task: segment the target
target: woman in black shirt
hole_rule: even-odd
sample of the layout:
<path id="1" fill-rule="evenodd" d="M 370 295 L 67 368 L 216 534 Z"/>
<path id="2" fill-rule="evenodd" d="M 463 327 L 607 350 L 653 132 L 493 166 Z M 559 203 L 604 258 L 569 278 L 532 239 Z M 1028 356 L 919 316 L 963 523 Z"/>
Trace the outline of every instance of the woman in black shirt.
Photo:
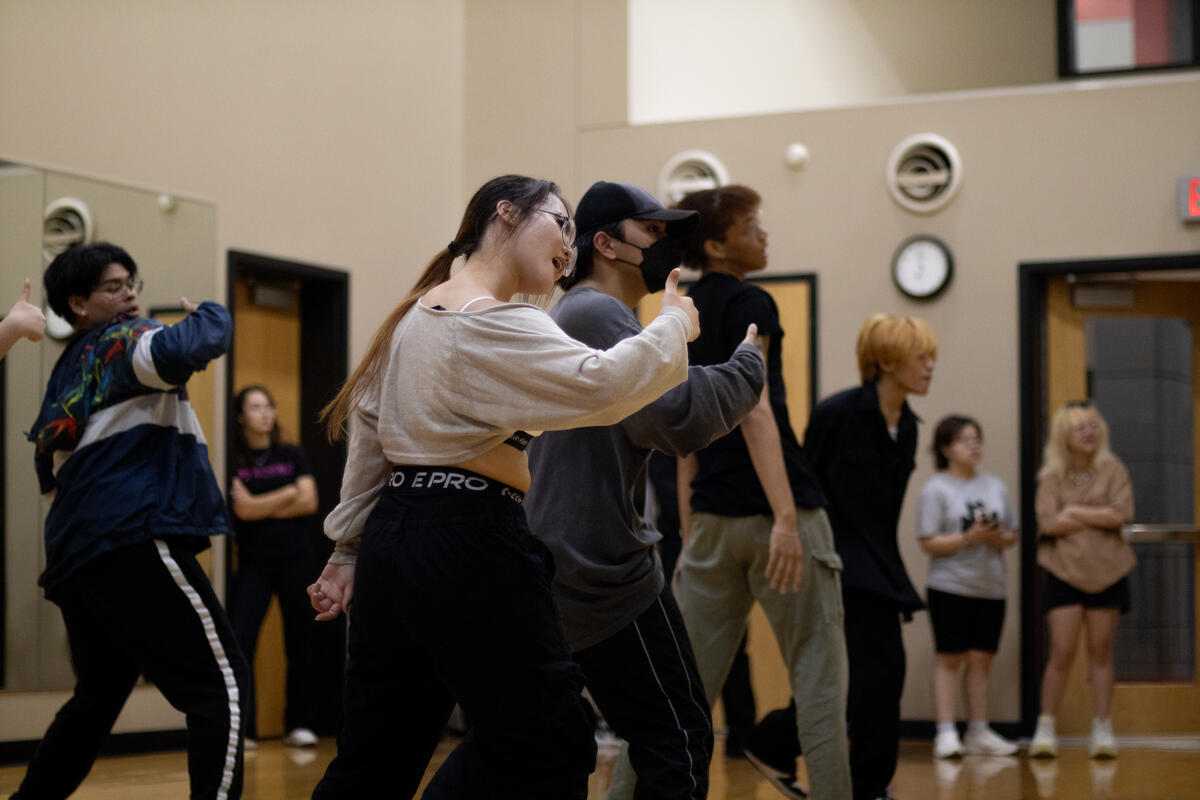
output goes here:
<path id="1" fill-rule="evenodd" d="M 233 469 L 229 497 L 238 548 L 237 570 L 234 578 L 230 616 L 239 644 L 252 667 L 259 631 L 273 594 L 279 598 L 287 657 L 287 688 L 284 745 L 296 747 L 314 747 L 318 741 L 312 729 L 315 705 L 312 657 L 312 616 L 306 589 L 317 566 L 305 518 L 317 510 L 317 488 L 301 448 L 281 442 L 274 400 L 265 387 L 252 385 L 241 388 L 235 399 L 237 425 L 234 438 Z M 252 695 L 245 705 L 247 742 L 256 736 L 255 702 Z"/>

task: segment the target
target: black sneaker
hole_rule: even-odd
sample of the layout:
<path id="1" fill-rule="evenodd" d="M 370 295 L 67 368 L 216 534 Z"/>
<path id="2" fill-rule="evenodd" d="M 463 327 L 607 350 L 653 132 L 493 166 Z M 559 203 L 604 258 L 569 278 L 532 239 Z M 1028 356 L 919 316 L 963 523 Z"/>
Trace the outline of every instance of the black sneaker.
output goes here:
<path id="1" fill-rule="evenodd" d="M 744 756 L 768 781 L 780 793 L 791 800 L 805 800 L 808 796 L 807 790 L 798 782 L 793 768 L 791 772 L 787 772 L 764 761 L 748 748 L 743 748 Z"/>

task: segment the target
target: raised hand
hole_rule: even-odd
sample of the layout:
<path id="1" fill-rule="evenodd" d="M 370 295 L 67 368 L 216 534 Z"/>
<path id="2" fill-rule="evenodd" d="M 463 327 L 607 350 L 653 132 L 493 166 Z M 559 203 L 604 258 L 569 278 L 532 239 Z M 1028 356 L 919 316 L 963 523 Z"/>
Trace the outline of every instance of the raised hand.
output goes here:
<path id="1" fill-rule="evenodd" d="M 5 320 L 12 320 L 18 334 L 32 341 L 38 341 L 42 338 L 46 323 L 44 314 L 41 309 L 29 302 L 31 294 L 31 283 L 27 277 L 19 298 L 14 305 Z"/>
<path id="2" fill-rule="evenodd" d="M 672 307 L 679 308 L 687 314 L 691 322 L 692 332 L 689 341 L 693 340 L 699 335 L 700 329 L 699 316 L 692 300 L 688 297 L 679 295 L 678 290 L 678 285 L 680 277 L 680 268 L 675 268 L 667 278 L 662 303 L 663 309 Z"/>

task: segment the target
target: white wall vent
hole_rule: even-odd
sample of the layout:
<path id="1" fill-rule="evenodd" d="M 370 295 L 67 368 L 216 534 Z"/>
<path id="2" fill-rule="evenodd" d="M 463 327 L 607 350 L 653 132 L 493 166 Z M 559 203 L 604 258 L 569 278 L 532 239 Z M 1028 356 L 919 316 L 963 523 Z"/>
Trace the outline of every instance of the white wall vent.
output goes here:
<path id="1" fill-rule="evenodd" d="M 894 200 L 909 211 L 925 214 L 935 212 L 948 204 L 958 191 L 962 178 L 962 165 L 957 149 L 945 138 L 933 133 L 920 133 L 909 137 L 900 142 L 893 151 L 888 163 L 886 177 L 888 188 Z"/>
<path id="2" fill-rule="evenodd" d="M 677 154 L 668 160 L 660 172 L 658 186 L 658 197 L 668 206 L 675 204 L 689 193 L 718 187 L 729 183 L 728 172 L 722 163 L 710 153 L 698 150 L 689 150 Z"/>
<path id="3" fill-rule="evenodd" d="M 47 263 L 59 254 L 74 246 L 91 243 L 94 238 L 94 227 L 92 215 L 84 202 L 76 198 L 64 197 L 53 201 L 46 207 L 43 217 L 43 250 Z"/>

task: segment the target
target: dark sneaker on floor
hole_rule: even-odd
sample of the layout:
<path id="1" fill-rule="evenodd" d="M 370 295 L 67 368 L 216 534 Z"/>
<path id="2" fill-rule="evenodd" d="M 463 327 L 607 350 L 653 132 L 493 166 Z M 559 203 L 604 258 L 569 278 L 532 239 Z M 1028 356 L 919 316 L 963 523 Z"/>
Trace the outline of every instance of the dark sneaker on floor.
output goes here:
<path id="1" fill-rule="evenodd" d="M 807 791 L 797 780 L 794 771 L 786 772 L 776 766 L 771 765 L 747 748 L 743 748 L 744 757 L 770 782 L 772 786 L 784 796 L 792 800 L 803 800 L 808 797 Z"/>

